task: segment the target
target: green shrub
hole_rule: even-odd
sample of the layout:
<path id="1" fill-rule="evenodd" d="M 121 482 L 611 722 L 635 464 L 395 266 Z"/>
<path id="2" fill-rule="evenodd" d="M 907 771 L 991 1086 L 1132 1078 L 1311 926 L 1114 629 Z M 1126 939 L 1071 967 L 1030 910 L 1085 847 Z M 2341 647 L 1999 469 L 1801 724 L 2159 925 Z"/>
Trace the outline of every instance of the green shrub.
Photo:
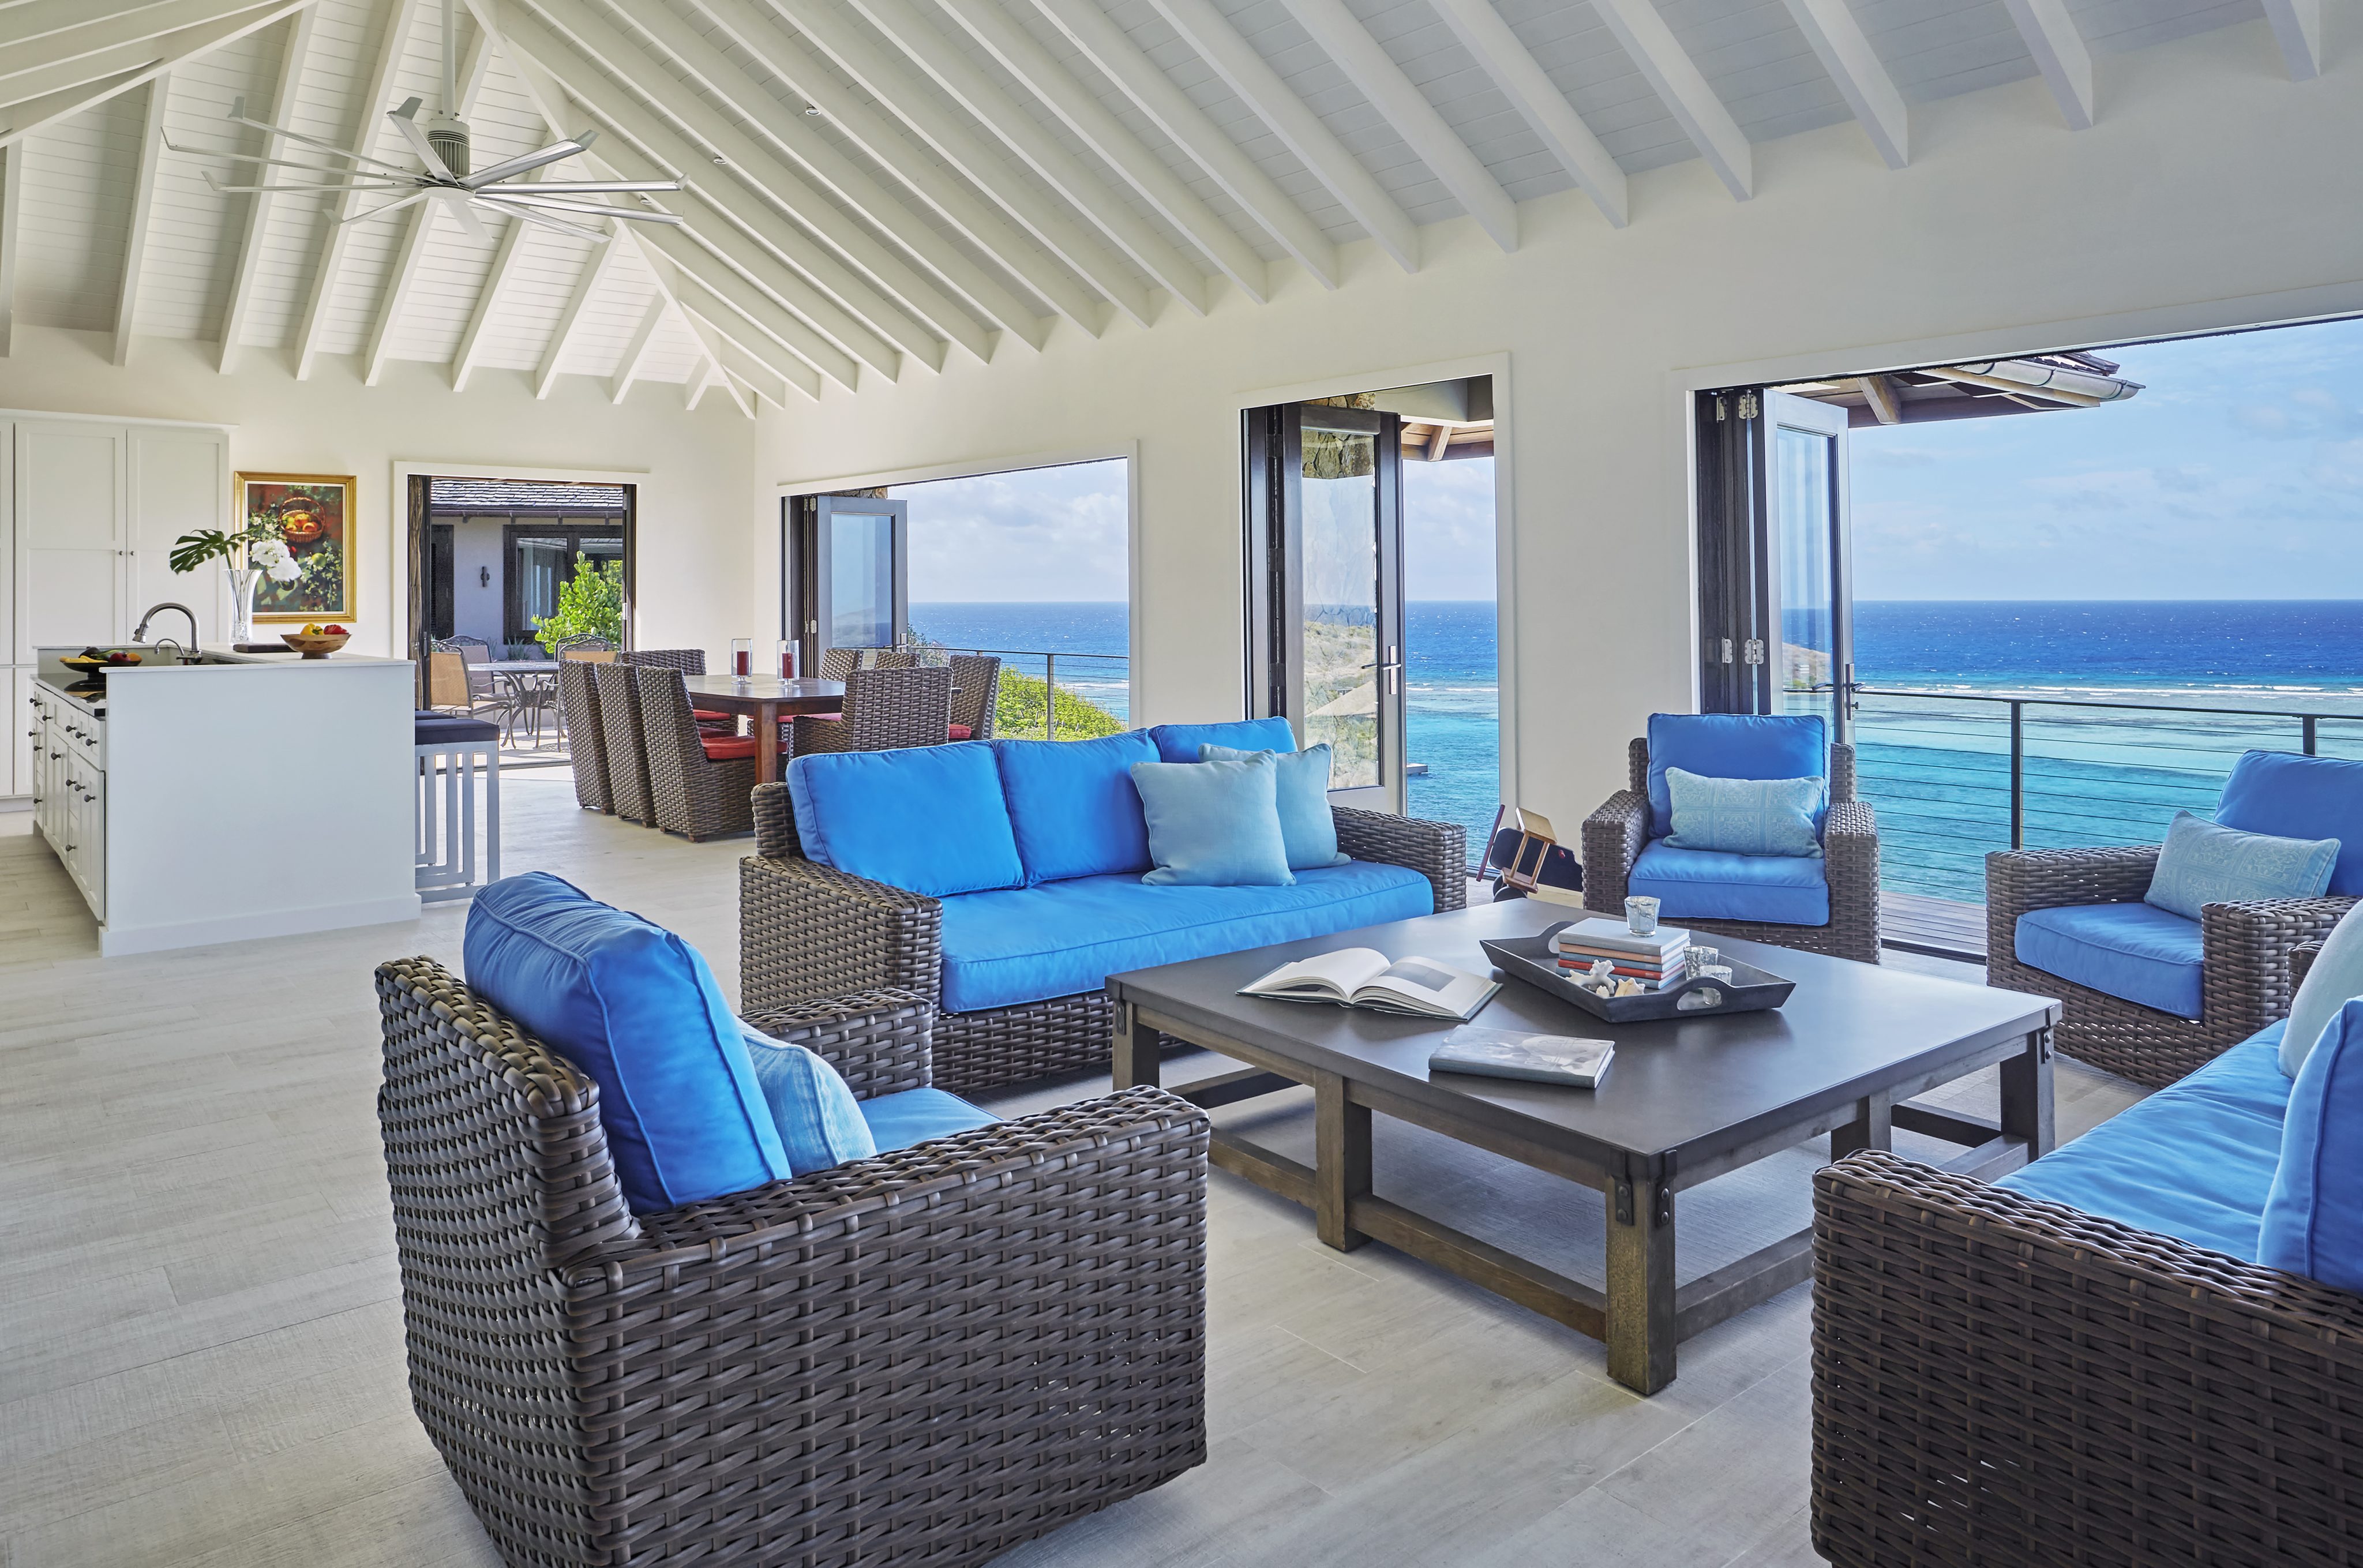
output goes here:
<path id="1" fill-rule="evenodd" d="M 1045 701 L 1048 691 L 1046 680 L 1004 666 L 1000 674 L 995 735 L 1015 739 L 1046 739 Z M 1060 740 L 1079 740 L 1121 733 L 1126 728 L 1124 722 L 1109 711 L 1063 688 L 1057 693 L 1057 736 Z"/>
<path id="2" fill-rule="evenodd" d="M 561 639 L 591 635 L 605 639 L 612 648 L 623 646 L 622 598 L 624 564 L 620 559 L 609 559 L 594 566 L 585 553 L 578 552 L 574 575 L 560 586 L 554 614 L 534 620 L 537 638 L 546 648 Z"/>

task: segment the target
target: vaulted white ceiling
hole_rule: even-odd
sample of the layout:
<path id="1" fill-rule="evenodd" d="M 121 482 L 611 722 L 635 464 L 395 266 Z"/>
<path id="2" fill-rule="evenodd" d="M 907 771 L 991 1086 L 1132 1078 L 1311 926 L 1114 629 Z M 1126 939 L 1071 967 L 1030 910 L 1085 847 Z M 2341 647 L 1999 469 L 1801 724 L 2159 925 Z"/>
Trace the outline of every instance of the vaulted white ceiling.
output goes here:
<path id="1" fill-rule="evenodd" d="M 412 95 L 440 103 L 440 0 L 0 0 L 0 353 L 15 320 L 106 333 L 119 364 L 146 335 L 217 343 L 223 370 L 266 353 L 310 377 L 323 356 L 352 356 L 373 383 L 392 360 L 440 363 L 459 388 L 484 370 L 524 371 L 545 395 L 560 375 L 602 377 L 619 402 L 642 382 L 791 406 L 824 389 L 1038 347 L 1058 317 L 1096 336 L 1113 320 L 1202 312 L 1226 289 L 1264 301 L 1279 267 L 1339 286 L 1338 245 L 1366 239 L 1407 272 L 1420 267 L 1423 227 L 1465 216 L 1505 251 L 1518 245 L 1519 204 L 1574 187 L 1623 226 L 1627 174 L 1700 157 L 1736 200 L 1751 196 L 1753 144 L 1852 119 L 1890 167 L 1909 162 L 1911 105 L 2040 74 L 2068 126 L 2092 123 L 2091 58 L 2267 16 L 2294 78 L 2318 71 L 2320 0 L 465 0 L 453 27 L 476 168 L 592 128 L 596 144 L 547 172 L 550 179 L 684 177 L 688 190 L 653 199 L 686 220 L 680 229 L 616 223 L 607 245 L 496 219 L 475 239 L 436 203 L 349 225 L 316 196 L 217 194 L 212 187 L 308 178 L 163 146 L 288 155 L 224 118 L 241 97 L 251 117 L 408 164 L 384 112 Z"/>

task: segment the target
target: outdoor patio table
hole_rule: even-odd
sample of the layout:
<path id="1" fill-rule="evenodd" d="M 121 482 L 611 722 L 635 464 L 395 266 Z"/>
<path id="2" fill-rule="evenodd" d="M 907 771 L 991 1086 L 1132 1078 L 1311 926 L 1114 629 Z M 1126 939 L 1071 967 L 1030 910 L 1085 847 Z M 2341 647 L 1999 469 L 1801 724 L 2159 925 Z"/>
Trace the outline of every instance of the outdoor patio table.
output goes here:
<path id="1" fill-rule="evenodd" d="M 490 661 L 479 667 L 488 671 L 509 686 L 513 694 L 531 708 L 535 747 L 540 746 L 540 718 L 546 697 L 553 688 L 560 663 L 553 660 L 516 659 Z"/>
<path id="2" fill-rule="evenodd" d="M 839 712 L 844 703 L 845 684 L 835 681 L 757 675 L 744 678 L 712 674 L 683 676 L 693 707 L 747 716 L 754 720 L 753 733 L 759 737 L 776 737 L 778 725 L 783 717 Z M 777 783 L 780 773 L 776 740 L 756 747 L 758 783 Z"/>

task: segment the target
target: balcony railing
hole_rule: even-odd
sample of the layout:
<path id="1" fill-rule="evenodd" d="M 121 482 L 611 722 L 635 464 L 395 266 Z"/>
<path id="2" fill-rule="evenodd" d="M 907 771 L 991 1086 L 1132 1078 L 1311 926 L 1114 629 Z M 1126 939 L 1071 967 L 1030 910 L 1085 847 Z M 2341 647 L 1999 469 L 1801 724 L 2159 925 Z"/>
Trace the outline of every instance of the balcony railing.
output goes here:
<path id="1" fill-rule="evenodd" d="M 1129 655 L 970 647 L 946 648 L 948 653 L 997 656 L 1003 660 L 1003 670 L 1045 681 L 1044 739 L 1059 740 L 1058 705 L 1062 662 L 1065 666 L 1067 693 L 1107 712 L 1120 721 L 1129 720 Z M 1012 727 L 1006 710 L 1000 716 L 1000 732 L 1014 738 L 1031 738 L 1031 726 Z"/>

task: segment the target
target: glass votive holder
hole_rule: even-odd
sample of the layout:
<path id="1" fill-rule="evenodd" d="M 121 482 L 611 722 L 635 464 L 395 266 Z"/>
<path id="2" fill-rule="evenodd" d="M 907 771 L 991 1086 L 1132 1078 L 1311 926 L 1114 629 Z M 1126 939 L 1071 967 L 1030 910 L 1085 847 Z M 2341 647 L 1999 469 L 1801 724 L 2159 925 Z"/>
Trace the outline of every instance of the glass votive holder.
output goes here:
<path id="1" fill-rule="evenodd" d="M 792 639 L 782 639 L 778 643 L 777 650 L 779 675 L 783 680 L 796 679 L 796 643 Z"/>
<path id="2" fill-rule="evenodd" d="M 1654 896 L 1636 895 L 1625 897 L 1624 906 L 1628 930 L 1636 935 L 1652 935 L 1658 930 L 1660 900 Z"/>
<path id="3" fill-rule="evenodd" d="M 1686 974 L 1692 979 L 1702 977 L 1710 967 L 1720 965 L 1721 956 L 1718 949 L 1693 943 L 1685 951 Z"/>
<path id="4" fill-rule="evenodd" d="M 752 675 L 752 639 L 746 638 L 733 639 L 730 645 L 731 671 L 734 679 L 744 682 Z"/>

